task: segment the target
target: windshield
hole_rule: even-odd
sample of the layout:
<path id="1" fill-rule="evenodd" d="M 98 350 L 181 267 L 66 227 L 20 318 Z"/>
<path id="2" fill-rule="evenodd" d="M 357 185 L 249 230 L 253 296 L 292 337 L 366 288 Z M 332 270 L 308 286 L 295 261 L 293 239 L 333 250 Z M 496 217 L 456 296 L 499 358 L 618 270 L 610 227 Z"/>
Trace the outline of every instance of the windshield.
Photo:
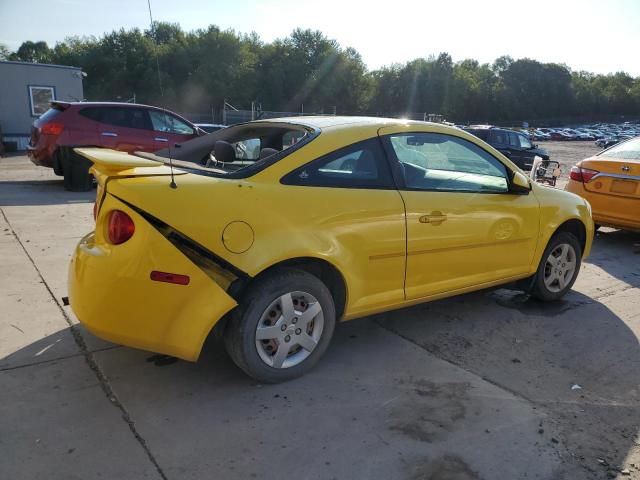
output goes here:
<path id="1" fill-rule="evenodd" d="M 254 174 L 281 159 L 317 136 L 317 132 L 305 126 L 275 121 L 277 122 L 253 122 L 231 126 L 209 134 L 178 144 L 175 148 L 159 150 L 155 156 L 180 161 L 180 168 L 190 167 L 198 171 L 194 173 L 208 174 L 215 176 L 227 176 L 235 178 L 245 178 Z"/>
<path id="2" fill-rule="evenodd" d="M 627 159 L 640 160 L 640 136 L 630 140 L 619 144 L 605 151 L 600 154 L 601 157 L 610 158 L 616 158 Z"/>

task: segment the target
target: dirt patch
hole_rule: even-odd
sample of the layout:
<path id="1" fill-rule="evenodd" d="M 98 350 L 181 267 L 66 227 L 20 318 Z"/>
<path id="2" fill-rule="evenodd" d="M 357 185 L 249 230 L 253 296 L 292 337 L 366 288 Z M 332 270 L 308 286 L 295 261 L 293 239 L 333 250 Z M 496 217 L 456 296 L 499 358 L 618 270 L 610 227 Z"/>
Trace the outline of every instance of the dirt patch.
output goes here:
<path id="1" fill-rule="evenodd" d="M 468 391 L 470 387 L 470 383 L 436 383 L 422 379 L 408 383 L 411 389 L 402 401 L 394 403 L 389 414 L 390 420 L 390 430 L 401 433 L 415 440 L 426 442 L 435 442 L 454 430 L 458 422 L 466 417 L 466 403 L 469 399 Z M 405 382 L 404 388 L 408 387 Z"/>
<path id="2" fill-rule="evenodd" d="M 455 455 L 445 455 L 433 460 L 427 458 L 417 462 L 411 467 L 409 479 L 413 480 L 480 480 L 481 477 L 475 472 L 459 457 Z"/>

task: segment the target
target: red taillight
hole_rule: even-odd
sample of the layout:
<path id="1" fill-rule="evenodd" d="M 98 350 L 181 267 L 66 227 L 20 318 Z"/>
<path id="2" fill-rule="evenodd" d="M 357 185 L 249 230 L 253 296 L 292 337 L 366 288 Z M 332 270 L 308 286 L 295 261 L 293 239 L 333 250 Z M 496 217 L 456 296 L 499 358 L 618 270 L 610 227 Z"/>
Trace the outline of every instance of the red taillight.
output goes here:
<path id="1" fill-rule="evenodd" d="M 44 124 L 41 128 L 41 132 L 44 134 L 53 135 L 60 135 L 62 132 L 64 128 L 63 124 L 57 123 L 46 123 L 48 124 Z"/>
<path id="2" fill-rule="evenodd" d="M 125 212 L 118 210 L 113 210 L 110 214 L 108 224 L 108 236 L 111 243 L 115 245 L 122 244 L 132 237 L 135 231 L 135 226 L 133 221 Z"/>
<path id="3" fill-rule="evenodd" d="M 185 275 L 156 271 L 152 271 L 150 275 L 151 280 L 182 285 L 188 285 L 190 281 L 190 277 Z"/>
<path id="4" fill-rule="evenodd" d="M 579 181 L 584 183 L 588 183 L 591 179 L 599 173 L 599 171 L 589 169 L 585 169 L 577 166 L 573 166 L 570 171 L 569 175 L 571 180 Z"/>

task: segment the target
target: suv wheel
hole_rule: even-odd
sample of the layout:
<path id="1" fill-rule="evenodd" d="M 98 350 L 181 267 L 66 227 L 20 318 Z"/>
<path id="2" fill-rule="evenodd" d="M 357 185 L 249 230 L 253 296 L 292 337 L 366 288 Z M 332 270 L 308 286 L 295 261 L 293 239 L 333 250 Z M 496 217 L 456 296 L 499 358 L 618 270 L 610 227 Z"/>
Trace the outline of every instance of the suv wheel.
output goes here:
<path id="1" fill-rule="evenodd" d="M 75 192 L 90 191 L 93 185 L 93 179 L 89 172 L 92 162 L 89 160 L 77 154 L 70 148 L 60 148 L 59 152 L 61 172 L 64 177 L 64 189 Z"/>
<path id="2" fill-rule="evenodd" d="M 283 382 L 301 376 L 315 365 L 328 347 L 335 327 L 335 308 L 332 296 L 325 284 L 316 277 L 301 270 L 286 268 L 269 274 L 250 286 L 239 306 L 233 314 L 225 330 L 225 346 L 233 361 L 246 373 L 260 382 L 269 383 Z"/>

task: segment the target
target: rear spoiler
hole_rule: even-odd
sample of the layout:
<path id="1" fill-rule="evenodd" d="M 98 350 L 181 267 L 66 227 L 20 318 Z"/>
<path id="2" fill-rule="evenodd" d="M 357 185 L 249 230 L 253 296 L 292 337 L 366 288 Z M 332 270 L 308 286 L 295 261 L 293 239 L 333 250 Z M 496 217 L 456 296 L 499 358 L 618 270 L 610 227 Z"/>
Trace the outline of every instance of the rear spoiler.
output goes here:
<path id="1" fill-rule="evenodd" d="M 71 102 L 55 101 L 51 101 L 50 104 L 52 108 L 56 108 L 63 111 L 67 109 L 71 106 Z"/>
<path id="2" fill-rule="evenodd" d="M 159 167 L 163 166 L 163 162 L 138 157 L 125 152 L 102 148 L 73 148 L 76 153 L 86 158 L 94 163 L 94 167 L 102 171 L 106 171 L 115 173 L 124 170 L 140 167 Z"/>

